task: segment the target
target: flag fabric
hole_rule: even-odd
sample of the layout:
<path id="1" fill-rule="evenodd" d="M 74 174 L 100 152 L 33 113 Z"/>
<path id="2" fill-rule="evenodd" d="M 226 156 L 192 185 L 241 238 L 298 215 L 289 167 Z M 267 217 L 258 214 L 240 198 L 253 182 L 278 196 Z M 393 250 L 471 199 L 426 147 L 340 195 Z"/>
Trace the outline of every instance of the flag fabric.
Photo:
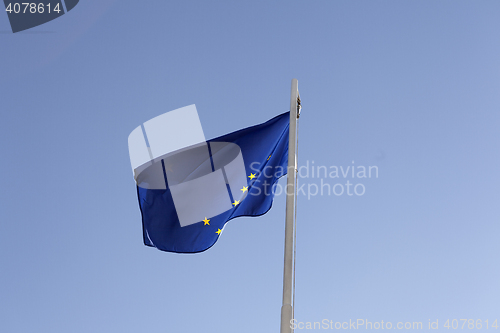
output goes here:
<path id="1" fill-rule="evenodd" d="M 280 177 L 287 174 L 289 125 L 289 111 L 264 123 L 234 132 L 179 151 L 175 154 L 157 159 L 143 168 L 137 177 L 137 192 L 142 218 L 144 244 L 166 252 L 187 253 L 202 252 L 213 246 L 220 236 L 226 223 L 234 218 L 244 216 L 259 216 L 265 214 L 271 207 L 274 196 L 273 188 Z M 160 182 L 161 186 L 154 186 L 155 182 Z"/>

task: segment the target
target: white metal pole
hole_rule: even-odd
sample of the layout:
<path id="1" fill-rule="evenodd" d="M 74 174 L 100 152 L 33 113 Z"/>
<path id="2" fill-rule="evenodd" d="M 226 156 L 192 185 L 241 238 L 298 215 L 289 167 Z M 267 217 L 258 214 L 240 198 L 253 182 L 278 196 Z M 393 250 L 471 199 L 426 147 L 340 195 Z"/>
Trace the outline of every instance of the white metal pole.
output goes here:
<path id="1" fill-rule="evenodd" d="M 283 292 L 283 301 L 281 311 L 281 333 L 290 333 L 293 331 L 291 327 L 291 322 L 293 318 L 292 298 L 293 290 L 293 271 L 294 239 L 294 228 L 295 196 L 295 187 L 296 171 L 297 167 L 296 162 L 296 150 L 297 142 L 296 138 L 298 97 L 298 83 L 297 79 L 292 79 L 291 89 L 290 110 L 289 140 L 288 157 L 287 181 L 286 192 L 286 213 L 285 236 L 284 259 Z"/>

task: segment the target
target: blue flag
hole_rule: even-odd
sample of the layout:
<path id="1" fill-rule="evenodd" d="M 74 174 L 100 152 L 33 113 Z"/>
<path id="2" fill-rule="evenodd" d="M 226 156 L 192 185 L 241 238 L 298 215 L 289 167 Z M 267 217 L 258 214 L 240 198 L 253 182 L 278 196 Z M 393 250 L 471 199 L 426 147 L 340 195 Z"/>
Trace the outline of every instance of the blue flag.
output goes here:
<path id="1" fill-rule="evenodd" d="M 289 111 L 264 123 L 234 132 L 205 142 L 201 142 L 165 155 L 155 156 L 149 145 L 147 148 L 151 157 L 150 161 L 136 168 L 132 160 L 137 186 L 137 193 L 142 217 L 144 244 L 164 251 L 180 253 L 193 253 L 205 251 L 218 240 L 226 223 L 233 218 L 244 216 L 259 216 L 265 214 L 271 207 L 274 196 L 273 187 L 280 177 L 287 174 L 289 125 Z M 146 122 L 142 130 L 146 133 L 149 129 Z M 154 139 L 153 135 L 146 136 L 150 142 Z M 128 140 L 131 147 L 132 133 Z M 141 136 L 140 126 L 136 132 Z"/>

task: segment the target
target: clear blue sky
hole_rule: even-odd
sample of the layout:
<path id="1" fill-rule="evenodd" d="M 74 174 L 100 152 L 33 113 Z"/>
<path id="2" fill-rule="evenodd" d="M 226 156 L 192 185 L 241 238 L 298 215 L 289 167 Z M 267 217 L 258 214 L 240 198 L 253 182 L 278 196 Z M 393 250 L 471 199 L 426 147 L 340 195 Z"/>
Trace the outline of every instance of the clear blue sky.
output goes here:
<path id="1" fill-rule="evenodd" d="M 6 14 L 0 14 L 0 139 L 2 186 L 0 193 L 0 332 L 279 332 L 282 288 L 284 197 L 277 196 L 272 210 L 260 218 L 242 218 L 230 221 L 218 243 L 205 253 L 193 255 L 167 254 L 143 245 L 140 216 L 127 148 L 127 135 L 138 125 L 162 113 L 196 103 L 207 139 L 267 120 L 289 109 L 290 80 L 297 77 L 303 105 L 299 137 L 299 163 L 329 166 L 378 166 L 378 179 L 323 179 L 328 183 L 363 183 L 366 189 L 364 196 L 298 196 L 296 319 L 305 322 L 326 319 L 340 322 L 359 319 L 397 322 L 439 320 L 440 332 L 446 319 L 500 319 L 500 210 L 499 199 L 500 81 L 500 1 L 315 1 L 247 2 L 82 0 L 72 11 L 58 19 L 25 32 L 12 35 Z M 303 178 L 301 184 L 320 184 L 320 178 Z"/>

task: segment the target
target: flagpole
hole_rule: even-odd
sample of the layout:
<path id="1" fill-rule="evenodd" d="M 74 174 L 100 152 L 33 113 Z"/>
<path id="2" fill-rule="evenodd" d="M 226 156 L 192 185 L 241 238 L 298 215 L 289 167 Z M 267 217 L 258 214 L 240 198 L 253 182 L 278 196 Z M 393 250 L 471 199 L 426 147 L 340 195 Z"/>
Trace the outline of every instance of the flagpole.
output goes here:
<path id="1" fill-rule="evenodd" d="M 295 186 L 296 182 L 297 158 L 296 160 L 297 144 L 297 125 L 299 100 L 298 85 L 297 79 L 292 79 L 291 88 L 290 111 L 289 139 L 288 156 L 287 180 L 286 191 L 286 214 L 285 235 L 284 258 L 283 291 L 283 299 L 281 311 L 281 333 L 292 333 L 291 322 L 293 318 L 293 295 L 294 283 L 293 279 L 294 263 L 294 220 L 296 192 Z"/>

